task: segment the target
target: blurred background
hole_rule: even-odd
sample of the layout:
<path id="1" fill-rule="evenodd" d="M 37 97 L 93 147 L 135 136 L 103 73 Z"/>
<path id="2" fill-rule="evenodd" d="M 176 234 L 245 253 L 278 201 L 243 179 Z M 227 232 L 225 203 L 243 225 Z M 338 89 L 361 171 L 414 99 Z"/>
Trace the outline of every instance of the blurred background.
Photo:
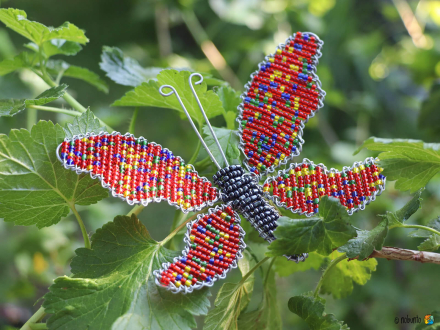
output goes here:
<path id="1" fill-rule="evenodd" d="M 90 42 L 76 57 L 64 58 L 72 64 L 89 68 L 104 77 L 99 65 L 102 46 L 117 46 L 145 67 L 187 67 L 225 80 L 240 91 L 265 55 L 274 51 L 276 46 L 296 31 L 309 31 L 317 34 L 325 43 L 317 72 L 327 93 L 324 109 L 306 125 L 304 152 L 299 156 L 339 168 L 371 155 L 366 152 L 353 156 L 354 151 L 368 136 L 421 139 L 427 142 L 440 142 L 440 117 L 437 105 L 440 95 L 437 85 L 440 72 L 440 1 L 373 0 L 367 1 L 357 0 L 171 0 L 165 1 L 63 0 L 11 0 L 1 2 L 1 7 L 12 7 L 26 10 L 28 18 L 50 26 L 58 26 L 67 20 L 85 30 Z M 75 249 L 83 245 L 81 234 L 72 215 L 56 225 L 42 230 L 31 227 L 16 227 L 0 221 L 0 330 L 9 330 L 22 325 L 37 308 L 32 305 L 45 293 L 55 277 L 70 273 L 69 264 Z M 327 295 L 327 310 L 354 329 L 415 329 L 412 325 L 394 325 L 394 317 L 425 315 L 440 307 L 439 267 L 431 264 L 378 260 L 377 270 L 365 286 L 356 285 L 350 297 L 337 301 Z M 197 140 L 187 121 L 181 120 L 177 112 L 165 109 L 141 108 L 136 125 L 136 133 L 169 148 L 188 160 L 194 151 Z M 70 92 L 84 105 L 110 125 L 123 132 L 127 131 L 133 108 L 118 108 L 109 106 L 131 88 L 118 85 L 105 78 L 111 87 L 108 94 L 96 91 L 84 83 L 66 78 Z M 307 329 L 305 323 L 287 309 L 287 301 L 293 295 L 313 290 L 321 274 L 321 270 L 309 270 L 278 279 L 278 301 L 282 313 L 284 329 Z M 379 222 L 378 214 L 399 209 L 410 197 L 409 193 L 395 191 L 391 182 L 382 196 L 365 211 L 353 216 L 354 224 L 363 229 L 371 229 Z M 0 98 L 19 98 L 36 96 L 47 87 L 31 72 L 24 71 L 0 77 Z M 118 199 L 105 199 L 97 204 L 79 209 L 89 232 L 93 232 L 118 214 L 126 214 L 130 207 Z M 165 203 L 150 206 L 139 216 L 156 240 L 160 240 L 169 233 L 175 211 Z M 409 222 L 424 224 L 440 214 L 440 176 L 435 176 L 423 194 L 423 206 Z M 0 59 L 9 58 L 23 50 L 24 38 L 0 25 Z M 394 229 L 389 234 L 384 245 L 415 249 L 422 239 L 407 237 L 407 229 Z M 0 133 L 8 134 L 10 129 L 27 128 L 26 111 L 13 117 L 0 119 Z M 73 118 L 39 111 L 38 118 L 63 124 Z M 254 295 L 257 305 L 261 281 L 257 281 Z M 219 116 L 212 121 L 215 126 L 225 125 Z M 257 246 L 251 243 L 260 256 L 266 245 Z M 234 273 L 231 280 L 239 279 L 239 273 Z"/>

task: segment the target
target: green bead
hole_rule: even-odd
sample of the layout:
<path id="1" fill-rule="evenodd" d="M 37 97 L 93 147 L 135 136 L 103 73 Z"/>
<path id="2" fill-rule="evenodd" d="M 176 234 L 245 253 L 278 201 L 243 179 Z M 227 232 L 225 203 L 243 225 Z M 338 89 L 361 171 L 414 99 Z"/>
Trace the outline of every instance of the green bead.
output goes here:
<path id="1" fill-rule="evenodd" d="M 137 165 L 133 165 L 133 169 L 138 169 L 138 166 Z"/>
<path id="2" fill-rule="evenodd" d="M 219 247 L 217 248 L 222 249 L 223 248 L 223 244 L 219 244 Z"/>
<path id="3" fill-rule="evenodd" d="M 192 280 L 193 276 L 194 275 L 189 275 L 187 279 L 190 280 Z"/>
<path id="4" fill-rule="evenodd" d="M 75 145 L 75 141 L 71 140 L 73 141 L 70 141 L 70 145 L 73 146 Z"/>
<path id="5" fill-rule="evenodd" d="M 194 242 L 191 246 L 191 248 L 195 250 L 197 246 L 196 242 L 195 244 Z"/>
<path id="6" fill-rule="evenodd" d="M 94 147 L 90 147 L 86 149 L 89 151 L 93 151 L 96 149 Z"/>
<path id="7" fill-rule="evenodd" d="M 142 144 L 141 142 L 142 145 L 147 145 L 147 141 L 146 140 L 142 140 Z"/>
<path id="8" fill-rule="evenodd" d="M 286 179 L 289 178 L 289 174 L 284 174 L 284 178 Z"/>
<path id="9" fill-rule="evenodd" d="M 204 268 L 205 267 L 207 266 L 207 262 L 206 261 L 202 261 L 201 264 Z"/>
<path id="10" fill-rule="evenodd" d="M 310 165 L 309 168 L 311 171 L 315 170 L 315 166 L 314 165 Z"/>
<path id="11" fill-rule="evenodd" d="M 305 188 L 304 187 L 300 187 L 299 190 L 300 192 L 304 192 L 305 190 Z"/>
<path id="12" fill-rule="evenodd" d="M 266 170 L 266 166 L 264 165 L 262 165 L 261 168 L 262 171 L 265 171 Z"/>
<path id="13" fill-rule="evenodd" d="M 214 239 L 210 239 L 209 242 L 209 244 L 213 245 L 214 243 Z"/>
<path id="14" fill-rule="evenodd" d="M 288 198 L 291 198 L 292 196 L 292 191 L 287 191 L 287 194 L 286 194 Z"/>
<path id="15" fill-rule="evenodd" d="M 230 222 L 231 220 L 231 216 L 227 215 L 225 218 L 225 221 Z"/>
<path id="16" fill-rule="evenodd" d="M 313 201 L 314 204 L 318 204 L 319 202 L 319 198 L 315 198 Z"/>
<path id="17" fill-rule="evenodd" d="M 288 99 L 285 104 L 285 105 L 290 107 L 291 103 L 290 99 L 289 101 Z"/>
<path id="18" fill-rule="evenodd" d="M 119 180 L 118 183 L 119 185 L 123 185 L 123 181 L 121 180 Z"/>
<path id="19" fill-rule="evenodd" d="M 273 124 L 275 126 L 279 125 L 278 124 L 278 121 L 275 121 L 274 119 Z"/>
<path id="20" fill-rule="evenodd" d="M 298 144 L 299 144 L 298 138 L 297 140 L 296 138 L 293 142 L 293 144 L 297 145 Z"/>
<path id="21" fill-rule="evenodd" d="M 164 190 L 164 186 L 163 185 L 159 185 L 158 189 L 160 190 Z"/>
<path id="22" fill-rule="evenodd" d="M 221 238 L 220 237 L 218 234 L 215 238 L 216 242 L 217 241 Z"/>
<path id="23" fill-rule="evenodd" d="M 311 188 L 311 184 L 305 184 L 305 188 Z"/>
<path id="24" fill-rule="evenodd" d="M 152 189 L 153 192 L 157 191 L 157 187 L 153 186 Z"/>
<path id="25" fill-rule="evenodd" d="M 260 148 L 258 148 L 257 151 L 258 154 L 261 154 L 262 153 L 262 149 Z"/>
<path id="26" fill-rule="evenodd" d="M 84 160 L 88 159 L 87 158 L 87 155 L 84 154 L 84 156 L 83 154 L 81 158 Z"/>
<path id="27" fill-rule="evenodd" d="M 343 177 L 347 177 L 347 174 L 343 172 L 344 173 L 341 173 L 342 178 Z"/>
<path id="28" fill-rule="evenodd" d="M 293 189 L 292 187 L 293 191 L 298 191 L 298 187 L 293 187 Z"/>
<path id="29" fill-rule="evenodd" d="M 115 145 L 115 142 L 111 142 L 113 141 L 109 142 L 109 145 Z"/>

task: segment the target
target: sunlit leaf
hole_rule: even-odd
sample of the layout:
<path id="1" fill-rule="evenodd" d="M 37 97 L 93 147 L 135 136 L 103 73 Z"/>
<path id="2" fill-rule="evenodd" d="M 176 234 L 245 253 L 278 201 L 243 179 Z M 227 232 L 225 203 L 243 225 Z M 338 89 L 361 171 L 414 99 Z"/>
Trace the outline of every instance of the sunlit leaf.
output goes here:
<path id="1" fill-rule="evenodd" d="M 67 138 L 72 138 L 74 135 L 85 134 L 89 132 L 94 132 L 96 135 L 102 131 L 106 131 L 106 128 L 102 126 L 99 121 L 90 110 L 89 108 L 87 111 L 80 116 L 75 118 L 72 123 L 66 123 L 64 130 Z"/>
<path id="2" fill-rule="evenodd" d="M 92 249 L 81 248 L 76 251 L 77 256 L 73 260 L 71 266 L 74 277 L 58 277 L 45 296 L 43 305 L 48 313 L 52 314 L 47 322 L 49 329 L 62 329 L 66 330 L 89 329 L 139 330 L 153 329 L 170 330 L 188 330 L 197 326 L 192 315 L 205 315 L 209 306 L 208 289 L 198 290 L 188 295 L 174 294 L 156 285 L 154 281 L 152 271 L 161 267 L 162 263 L 171 261 L 177 254 L 153 240 L 145 227 L 133 214 L 132 217 L 118 216 L 111 222 L 106 224 L 92 236 Z"/>
<path id="3" fill-rule="evenodd" d="M 163 96 L 159 93 L 159 87 L 163 85 L 170 85 L 174 87 L 178 93 L 192 118 L 196 120 L 200 125 L 204 123 L 203 116 L 192 93 L 188 80 L 191 73 L 187 71 L 166 70 L 162 70 L 157 77 L 157 81 L 151 80 L 140 85 L 133 90 L 127 93 L 119 100 L 113 103 L 113 106 L 138 106 L 142 107 L 146 106 L 172 109 L 184 113 L 177 99 L 176 95 L 171 95 L 167 97 Z M 195 89 L 199 97 L 208 118 L 212 118 L 223 113 L 222 104 L 217 94 L 212 91 L 208 91 L 206 83 L 202 82 L 201 84 L 195 85 Z M 166 93 L 170 91 L 169 89 L 164 89 Z"/>
<path id="4" fill-rule="evenodd" d="M 215 307 L 211 309 L 206 317 L 203 329 L 206 330 L 227 330 L 238 329 L 237 321 L 240 314 L 246 307 L 250 301 L 253 290 L 254 282 L 254 275 L 252 272 L 243 282 L 243 278 L 239 283 L 224 283 L 219 292 L 215 301 Z M 239 260 L 239 267 L 243 277 L 251 270 L 251 257 L 248 251 L 244 251 L 244 258 Z"/>
<path id="5" fill-rule="evenodd" d="M 279 276 L 284 277 L 288 276 L 296 272 L 302 271 L 306 271 L 310 269 L 319 270 L 328 258 L 319 254 L 315 252 L 310 252 L 308 258 L 303 262 L 296 263 L 291 261 L 284 257 L 278 257 L 275 262 L 274 266 L 276 271 Z"/>
<path id="6" fill-rule="evenodd" d="M 69 204 L 90 205 L 108 196 L 107 190 L 101 187 L 99 180 L 93 180 L 86 174 L 78 175 L 72 171 L 64 169 L 58 160 L 56 154 L 56 148 L 64 140 L 65 134 L 61 126 L 55 125 L 51 122 L 40 121 L 30 132 L 24 129 L 19 130 L 13 129 L 8 136 L 0 133 L 0 217 L 9 222 L 13 222 L 17 225 L 35 225 L 40 228 L 54 224 L 69 213 Z"/>
<path id="7" fill-rule="evenodd" d="M 429 237 L 432 233 L 433 232 L 426 230 L 422 229 L 418 229 L 409 233 L 409 236 L 414 237 Z M 425 225 L 438 231 L 440 231 L 440 217 L 438 217 L 430 221 Z"/>
<path id="8" fill-rule="evenodd" d="M 49 58 L 55 55 L 61 55 L 59 54 L 70 56 L 76 55 L 78 52 L 82 50 L 82 46 L 79 43 L 65 40 L 66 39 L 53 39 L 45 42 L 40 46 L 32 42 L 25 45 L 27 48 L 39 53 L 41 48 L 42 53 L 45 58 Z"/>
<path id="9" fill-rule="evenodd" d="M 403 191 L 410 190 L 412 193 L 425 186 L 435 174 L 440 171 L 440 144 L 434 143 L 425 143 L 419 140 L 389 139 L 383 139 L 372 137 L 365 141 L 355 153 L 364 148 L 374 151 L 379 151 L 380 165 L 384 170 L 382 174 L 386 176 L 388 180 L 396 180 L 395 188 Z"/>
<path id="10" fill-rule="evenodd" d="M 421 206 L 421 199 L 420 197 L 423 191 L 423 188 L 414 194 L 411 200 L 407 203 L 402 208 L 395 212 L 387 211 L 385 215 L 379 215 L 382 217 L 387 219 L 389 227 L 399 227 L 403 225 Z"/>
<path id="11" fill-rule="evenodd" d="M 373 229 L 369 231 L 367 230 L 357 230 L 357 237 L 351 239 L 344 245 L 337 250 L 340 252 L 345 252 L 349 258 L 353 258 L 358 257 L 360 261 L 368 258 L 374 250 L 381 250 L 386 237 L 388 232 L 388 220 L 389 219 L 385 218 Z"/>
<path id="12" fill-rule="evenodd" d="M 59 85 L 59 86 L 51 88 L 45 91 L 33 99 L 10 99 L 0 100 L 0 116 L 6 116 L 10 117 L 24 110 L 27 106 L 32 105 L 43 105 L 51 102 L 63 96 L 68 86 L 64 84 Z"/>
<path id="13" fill-rule="evenodd" d="M 28 20 L 26 12 L 22 10 L 11 8 L 7 9 L 0 9 L 0 21 L 4 23 L 9 28 L 20 34 L 38 45 L 42 45 L 46 41 L 53 39 L 62 39 L 79 43 L 84 44 L 89 41 L 82 30 L 77 27 L 73 24 L 66 22 L 58 28 L 49 27 L 37 22 Z"/>
<path id="14" fill-rule="evenodd" d="M 237 116 L 237 108 L 241 101 L 240 97 L 241 93 L 235 90 L 228 86 L 224 86 L 219 88 L 215 88 L 214 90 L 219 97 L 221 101 L 226 112 L 225 117 L 227 123 L 227 127 L 231 129 L 235 127 L 235 120 Z"/>
<path id="15" fill-rule="evenodd" d="M 418 249 L 421 251 L 437 251 L 440 247 L 440 235 L 434 234 L 432 234 L 424 241 L 418 246 Z"/>
<path id="16" fill-rule="evenodd" d="M 319 216 L 303 219 L 291 219 L 287 217 L 280 217 L 278 221 L 278 226 L 274 233 L 277 239 L 269 245 L 268 255 L 273 256 L 292 255 L 315 251 L 323 255 L 327 255 L 331 253 L 333 249 L 345 244 L 351 238 L 356 235 L 356 231 L 348 222 L 348 215 L 344 206 L 341 205 L 338 199 L 325 196 L 320 200 Z"/>
<path id="17" fill-rule="evenodd" d="M 353 290 L 354 283 L 364 286 L 371 277 L 371 273 L 376 270 L 377 263 L 376 259 L 372 258 L 364 261 L 345 259 L 336 264 L 326 275 L 321 287 L 321 293 L 325 293 L 332 294 L 334 298 L 339 299 L 348 296 Z M 335 259 L 341 255 L 338 251 L 334 251 L 331 256 L 332 259 Z"/>
<path id="18" fill-rule="evenodd" d="M 303 319 L 307 324 L 311 330 L 345 330 L 350 328 L 341 321 L 338 321 L 333 314 L 326 314 L 324 311 L 326 301 L 320 297 L 314 297 L 312 291 L 299 296 L 295 296 L 289 299 L 288 306 L 289 310 Z"/>

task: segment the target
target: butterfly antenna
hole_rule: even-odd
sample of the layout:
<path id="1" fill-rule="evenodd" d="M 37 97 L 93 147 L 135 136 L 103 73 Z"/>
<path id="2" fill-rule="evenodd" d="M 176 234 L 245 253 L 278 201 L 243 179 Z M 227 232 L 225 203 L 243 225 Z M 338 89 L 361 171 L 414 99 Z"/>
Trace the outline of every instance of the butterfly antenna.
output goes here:
<path id="1" fill-rule="evenodd" d="M 217 167 L 219 169 L 221 169 L 221 167 L 211 152 L 200 134 L 197 129 L 187 110 L 180 97 L 178 93 L 174 87 L 170 85 L 162 85 L 159 89 L 160 94 L 165 97 L 167 97 L 173 94 L 175 94 L 177 98 L 177 99 L 180 104 L 190 123 L 198 137 L 208 154 L 211 159 Z M 166 94 L 163 90 L 164 88 L 168 88 L 172 90 Z"/>
<path id="2" fill-rule="evenodd" d="M 204 118 L 213 137 L 220 151 L 222 157 L 227 167 L 229 167 L 229 164 L 224 153 L 216 135 L 209 121 L 197 94 L 192 83 L 192 77 L 195 76 L 199 77 L 199 80 L 194 83 L 194 85 L 198 85 L 202 83 L 203 81 L 203 76 L 199 73 L 194 73 L 189 76 L 189 84 L 191 88 L 193 94 L 198 104 L 200 110 Z"/>

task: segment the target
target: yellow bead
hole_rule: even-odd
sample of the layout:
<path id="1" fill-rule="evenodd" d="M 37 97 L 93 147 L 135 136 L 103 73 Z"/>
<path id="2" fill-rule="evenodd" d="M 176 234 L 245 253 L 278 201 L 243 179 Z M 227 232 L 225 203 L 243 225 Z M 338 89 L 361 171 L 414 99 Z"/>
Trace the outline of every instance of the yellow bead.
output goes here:
<path id="1" fill-rule="evenodd" d="M 359 173 L 359 168 L 355 167 L 353 170 L 354 173 Z"/>
<path id="2" fill-rule="evenodd" d="M 191 206 L 191 204 L 189 203 L 185 203 L 185 208 L 190 208 Z"/>
<path id="3" fill-rule="evenodd" d="M 192 236 L 191 234 L 190 239 L 192 242 L 195 240 L 195 236 L 193 235 Z"/>
<path id="4" fill-rule="evenodd" d="M 329 172 L 329 177 L 331 178 L 335 177 L 335 174 L 331 172 L 330 174 Z"/>
<path id="5" fill-rule="evenodd" d="M 279 55 L 283 52 L 282 51 L 281 49 L 277 49 L 276 53 Z"/>
<path id="6" fill-rule="evenodd" d="M 378 169 L 379 173 L 383 172 L 384 169 L 380 167 L 378 167 Z"/>
<path id="7" fill-rule="evenodd" d="M 281 154 L 280 157 L 281 160 L 285 158 L 285 154 Z"/>
<path id="8" fill-rule="evenodd" d="M 205 238 L 205 242 L 209 242 L 210 238 L 211 237 L 207 236 Z"/>
<path id="9" fill-rule="evenodd" d="M 108 147 L 106 146 L 102 146 L 103 151 L 104 150 L 108 150 Z"/>
<path id="10" fill-rule="evenodd" d="M 292 187 L 286 187 L 286 191 L 291 191 Z"/>
<path id="11" fill-rule="evenodd" d="M 379 173 L 376 171 L 377 172 L 373 172 L 373 176 L 378 176 Z"/>
<path id="12" fill-rule="evenodd" d="M 183 203 L 183 201 L 184 200 L 181 199 L 177 200 L 177 204 L 180 205 L 184 204 Z"/>
<path id="13" fill-rule="evenodd" d="M 222 219 L 225 219 L 227 215 L 225 212 L 222 212 L 220 216 Z"/>
<path id="14" fill-rule="evenodd" d="M 173 284 L 177 287 L 180 287 L 181 286 L 181 282 L 179 281 L 177 281 Z"/>
<path id="15" fill-rule="evenodd" d="M 185 282 L 185 284 L 187 287 L 191 286 L 192 282 L 188 280 Z"/>
<path id="16" fill-rule="evenodd" d="M 184 272 L 183 275 L 183 277 L 187 278 L 189 275 L 187 272 Z"/>
<path id="17" fill-rule="evenodd" d="M 292 168 L 289 172 L 290 176 L 291 175 L 295 174 L 295 170 L 293 169 Z"/>
<path id="18" fill-rule="evenodd" d="M 88 166 L 87 167 L 88 170 L 93 170 L 93 165 L 90 165 Z"/>
<path id="19" fill-rule="evenodd" d="M 229 234 L 225 234 L 224 237 L 226 240 L 229 239 Z"/>
<path id="20" fill-rule="evenodd" d="M 373 182 L 369 184 L 370 187 L 374 187 L 375 185 L 375 183 Z"/>
<path id="21" fill-rule="evenodd" d="M 316 185 L 315 186 L 318 184 L 316 183 L 318 182 L 314 181 L 313 180 L 312 185 Z"/>
<path id="22" fill-rule="evenodd" d="M 226 257 L 228 258 L 232 255 L 230 253 L 226 253 Z"/>
<path id="23" fill-rule="evenodd" d="M 376 184 L 379 185 L 383 184 L 383 181 L 380 179 L 376 181 Z"/>
<path id="24" fill-rule="evenodd" d="M 178 274 L 176 273 L 178 272 L 174 272 L 171 274 L 175 277 L 177 277 Z"/>
<path id="25" fill-rule="evenodd" d="M 214 257 L 216 255 L 215 252 L 212 252 L 211 251 L 210 256 Z"/>
<path id="26" fill-rule="evenodd" d="M 332 185 L 331 188 L 333 189 L 337 189 L 337 185 Z"/>
<path id="27" fill-rule="evenodd" d="M 276 159 L 274 161 L 274 165 L 278 165 L 279 161 L 280 160 Z"/>
<path id="28" fill-rule="evenodd" d="M 297 136 L 297 132 L 293 132 L 292 135 L 293 139 L 294 138 Z"/>
<path id="29" fill-rule="evenodd" d="M 291 76 L 290 75 L 286 75 L 285 79 L 288 81 L 290 80 Z"/>
<path id="30" fill-rule="evenodd" d="M 205 272 L 205 268 L 203 267 L 201 267 L 200 270 L 200 272 L 204 273 Z"/>
<path id="31" fill-rule="evenodd" d="M 127 197 L 129 194 L 129 192 L 128 191 L 124 191 L 123 195 L 125 196 L 123 197 Z"/>
<path id="32" fill-rule="evenodd" d="M 221 249 L 219 249 L 218 252 L 220 255 L 223 254 L 223 250 Z"/>
<path id="33" fill-rule="evenodd" d="M 274 58 L 271 58 L 268 60 L 272 63 L 274 63 Z"/>
<path id="34" fill-rule="evenodd" d="M 224 232 L 220 232 L 219 236 L 220 235 L 222 237 L 224 237 L 225 233 Z"/>
<path id="35" fill-rule="evenodd" d="M 185 271 L 189 273 L 191 269 L 191 267 L 187 266 L 185 267 Z"/>
<path id="36" fill-rule="evenodd" d="M 279 136 L 285 137 L 285 133 L 283 132 L 279 134 L 281 135 Z"/>

